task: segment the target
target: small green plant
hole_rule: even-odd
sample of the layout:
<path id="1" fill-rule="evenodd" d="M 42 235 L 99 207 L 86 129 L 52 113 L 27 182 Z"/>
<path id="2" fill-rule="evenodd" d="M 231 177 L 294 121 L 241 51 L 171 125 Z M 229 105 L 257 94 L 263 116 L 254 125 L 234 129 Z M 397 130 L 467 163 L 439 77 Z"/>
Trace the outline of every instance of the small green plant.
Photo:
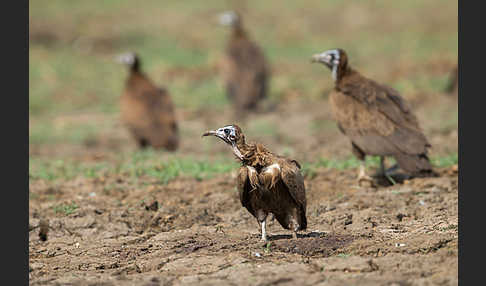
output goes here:
<path id="1" fill-rule="evenodd" d="M 272 242 L 267 242 L 265 246 L 264 247 L 264 251 L 265 253 L 269 253 L 271 252 L 271 248 Z"/>
<path id="2" fill-rule="evenodd" d="M 341 253 L 337 255 L 337 257 L 344 258 L 346 258 L 350 256 L 352 254 L 343 253 Z"/>
<path id="3" fill-rule="evenodd" d="M 61 204 L 53 207 L 53 209 L 56 214 L 58 213 L 62 213 L 65 215 L 69 215 L 75 212 L 76 209 L 78 209 L 78 205 L 74 202 L 70 203 L 72 204 Z"/>

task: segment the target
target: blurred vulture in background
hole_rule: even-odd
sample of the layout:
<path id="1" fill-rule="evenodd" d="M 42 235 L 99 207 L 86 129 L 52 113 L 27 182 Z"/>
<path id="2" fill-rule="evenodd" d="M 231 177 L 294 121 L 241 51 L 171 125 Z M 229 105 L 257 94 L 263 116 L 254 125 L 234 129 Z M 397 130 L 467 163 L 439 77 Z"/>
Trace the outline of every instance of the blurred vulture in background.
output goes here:
<path id="1" fill-rule="evenodd" d="M 393 156 L 402 170 L 411 177 L 436 176 L 427 155 L 428 148 L 431 147 L 420 127 L 417 118 L 412 112 L 408 104 L 397 91 L 390 87 L 378 83 L 363 76 L 348 65 L 348 57 L 343 49 L 332 49 L 313 56 L 311 61 L 325 64 L 331 71 L 335 86 L 329 97 L 331 110 L 341 132 L 351 139 L 353 152 L 362 163 L 359 170 L 358 183 L 367 182 L 373 184 L 372 178 L 365 173 L 365 155 L 371 155 L 380 156 L 380 170 L 379 175 L 390 178 L 389 173 L 393 167 L 386 171 L 384 163 L 385 156 Z"/>
<path id="2" fill-rule="evenodd" d="M 458 66 L 456 66 L 451 72 L 449 78 L 449 84 L 446 90 L 446 92 L 453 95 L 457 95 L 458 93 Z"/>
<path id="3" fill-rule="evenodd" d="M 232 27 L 232 34 L 227 44 L 225 54 L 221 62 L 221 71 L 228 98 L 234 105 L 238 112 L 243 112 L 255 109 L 257 105 L 266 95 L 269 77 L 269 70 L 263 54 L 261 50 L 254 42 L 250 40 L 246 32 L 243 27 L 241 16 L 237 13 L 233 11 L 228 11 L 221 14 L 219 19 L 220 24 Z"/>
<path id="4" fill-rule="evenodd" d="M 300 171 L 301 166 L 298 162 L 272 153 L 261 144 L 246 143 L 244 134 L 238 125 L 229 125 L 218 129 L 205 132 L 202 136 L 214 136 L 219 138 L 231 147 L 234 155 L 242 163 L 237 176 L 237 186 L 241 203 L 257 220 L 261 227 L 262 240 L 267 241 L 266 226 L 266 219 L 269 214 L 273 214 L 282 227 L 293 231 L 293 237 L 297 239 L 297 231 L 306 229 L 307 225 L 306 214 L 306 199 L 304 179 Z"/>
<path id="5" fill-rule="evenodd" d="M 129 75 L 126 81 L 125 88 L 120 100 L 121 117 L 123 122 L 127 127 L 137 142 L 140 148 L 144 148 L 150 146 L 154 148 L 163 148 L 169 151 L 173 151 L 178 148 L 179 142 L 178 126 L 176 121 L 174 107 L 168 91 L 164 88 L 160 88 L 154 85 L 150 79 L 141 71 L 141 63 L 137 54 L 130 52 L 118 56 L 117 60 L 122 63 L 128 65 L 129 69 Z"/>

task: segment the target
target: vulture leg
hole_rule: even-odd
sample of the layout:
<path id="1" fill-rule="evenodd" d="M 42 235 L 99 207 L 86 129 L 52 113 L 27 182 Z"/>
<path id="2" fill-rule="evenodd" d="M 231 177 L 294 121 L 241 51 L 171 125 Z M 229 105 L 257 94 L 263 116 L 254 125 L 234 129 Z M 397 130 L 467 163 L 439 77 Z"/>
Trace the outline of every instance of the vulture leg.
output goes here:
<path id="1" fill-rule="evenodd" d="M 383 177 L 387 179 L 391 184 L 396 184 L 396 181 L 392 178 L 391 173 L 397 169 L 398 167 L 398 165 L 396 164 L 388 169 L 386 169 L 385 164 L 385 156 L 380 156 L 380 168 L 376 175 L 375 176 L 379 177 Z"/>
<path id="2" fill-rule="evenodd" d="M 266 226 L 266 217 L 261 223 L 261 227 L 262 241 L 267 241 Z"/>
<path id="3" fill-rule="evenodd" d="M 299 227 L 299 225 L 295 219 L 293 218 L 291 218 L 290 221 L 290 229 L 293 230 L 292 236 L 295 240 L 296 239 L 298 238 L 297 231 Z"/>
<path id="4" fill-rule="evenodd" d="M 358 185 L 362 186 L 361 185 L 362 182 L 367 182 L 372 186 L 374 186 L 373 179 L 365 173 L 365 154 L 357 145 L 352 142 L 352 151 L 353 153 L 361 162 L 358 174 Z"/>
<path id="5" fill-rule="evenodd" d="M 385 156 L 380 156 L 380 169 L 378 173 L 376 174 L 379 176 L 387 176 L 387 177 L 392 173 L 398 169 L 398 164 L 395 163 L 394 165 L 387 169 L 386 170 L 385 163 Z"/>
<path id="6" fill-rule="evenodd" d="M 380 169 L 379 174 L 382 175 L 386 175 L 385 162 L 385 158 L 384 156 L 380 156 Z"/>
<path id="7" fill-rule="evenodd" d="M 275 217 L 273 213 L 270 213 L 269 216 L 270 223 L 271 221 L 273 223 L 275 219 Z"/>
<path id="8" fill-rule="evenodd" d="M 374 186 L 374 183 L 373 178 L 366 174 L 365 169 L 365 164 L 363 160 L 360 166 L 358 174 L 358 183 L 361 187 L 362 183 L 363 182 L 367 182 L 370 184 L 368 185 Z"/>

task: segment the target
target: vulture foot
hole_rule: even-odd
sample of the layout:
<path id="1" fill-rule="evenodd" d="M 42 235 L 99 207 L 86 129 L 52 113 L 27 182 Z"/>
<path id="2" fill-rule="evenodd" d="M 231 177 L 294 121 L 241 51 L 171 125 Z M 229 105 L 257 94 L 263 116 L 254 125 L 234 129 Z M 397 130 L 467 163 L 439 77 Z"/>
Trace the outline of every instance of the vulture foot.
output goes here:
<path id="1" fill-rule="evenodd" d="M 369 176 L 365 173 L 365 169 L 364 165 L 361 165 L 360 168 L 358 175 L 358 184 L 359 186 L 370 187 L 375 187 L 375 184 L 373 178 Z"/>

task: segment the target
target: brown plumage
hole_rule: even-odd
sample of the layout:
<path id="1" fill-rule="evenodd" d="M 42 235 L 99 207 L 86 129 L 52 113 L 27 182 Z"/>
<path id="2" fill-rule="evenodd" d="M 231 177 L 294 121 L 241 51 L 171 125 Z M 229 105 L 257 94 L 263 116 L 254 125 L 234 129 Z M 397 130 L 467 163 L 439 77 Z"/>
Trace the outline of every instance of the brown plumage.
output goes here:
<path id="1" fill-rule="evenodd" d="M 353 152 L 360 160 L 364 161 L 366 155 L 377 155 L 381 157 L 381 174 L 386 175 L 384 164 L 384 156 L 393 156 L 401 169 L 411 176 L 424 176 L 435 175 L 427 155 L 427 149 L 431 146 L 419 126 L 418 120 L 411 110 L 408 104 L 397 91 L 390 87 L 378 83 L 363 76 L 349 66 L 346 52 L 340 49 L 333 49 L 313 56 L 313 62 L 321 62 L 331 69 L 333 78 L 336 86 L 330 95 L 331 110 L 340 130 L 351 139 Z M 360 167 L 359 181 L 372 179 L 364 174 L 364 165 Z"/>
<path id="2" fill-rule="evenodd" d="M 179 141 L 178 126 L 176 121 L 174 107 L 168 91 L 164 88 L 160 88 L 154 85 L 150 79 L 141 71 L 140 66 L 141 65 L 139 57 L 133 53 L 122 54 L 117 60 L 128 65 L 130 69 L 130 74 L 126 81 L 125 89 L 120 99 L 121 118 L 141 148 L 151 146 L 154 148 L 163 148 L 170 151 L 178 149 Z"/>
<path id="3" fill-rule="evenodd" d="M 237 111 L 242 112 L 255 109 L 260 101 L 266 96 L 269 74 L 267 64 L 263 53 L 258 45 L 250 39 L 243 27 L 242 20 L 239 14 L 233 11 L 229 11 L 222 14 L 220 18 L 220 24 L 232 26 L 232 33 L 227 45 L 224 57 L 221 62 L 221 71 L 225 86 L 227 95 L 229 99 L 234 105 Z"/>
<path id="4" fill-rule="evenodd" d="M 298 162 L 272 153 L 261 144 L 246 143 L 244 135 L 238 125 L 229 125 L 213 131 L 205 132 L 203 136 L 213 135 L 221 139 L 232 147 L 233 153 L 241 163 L 237 178 L 237 186 L 241 203 L 258 221 L 262 229 L 262 240 L 266 240 L 266 218 L 271 212 L 283 228 L 292 230 L 296 239 L 297 231 L 306 229 L 307 225 L 306 214 L 306 200 L 304 180 L 300 172 L 300 166 Z"/>
<path id="5" fill-rule="evenodd" d="M 457 95 L 458 93 L 458 66 L 456 66 L 451 72 L 449 78 L 449 83 L 447 87 L 446 92 L 453 95 Z"/>

